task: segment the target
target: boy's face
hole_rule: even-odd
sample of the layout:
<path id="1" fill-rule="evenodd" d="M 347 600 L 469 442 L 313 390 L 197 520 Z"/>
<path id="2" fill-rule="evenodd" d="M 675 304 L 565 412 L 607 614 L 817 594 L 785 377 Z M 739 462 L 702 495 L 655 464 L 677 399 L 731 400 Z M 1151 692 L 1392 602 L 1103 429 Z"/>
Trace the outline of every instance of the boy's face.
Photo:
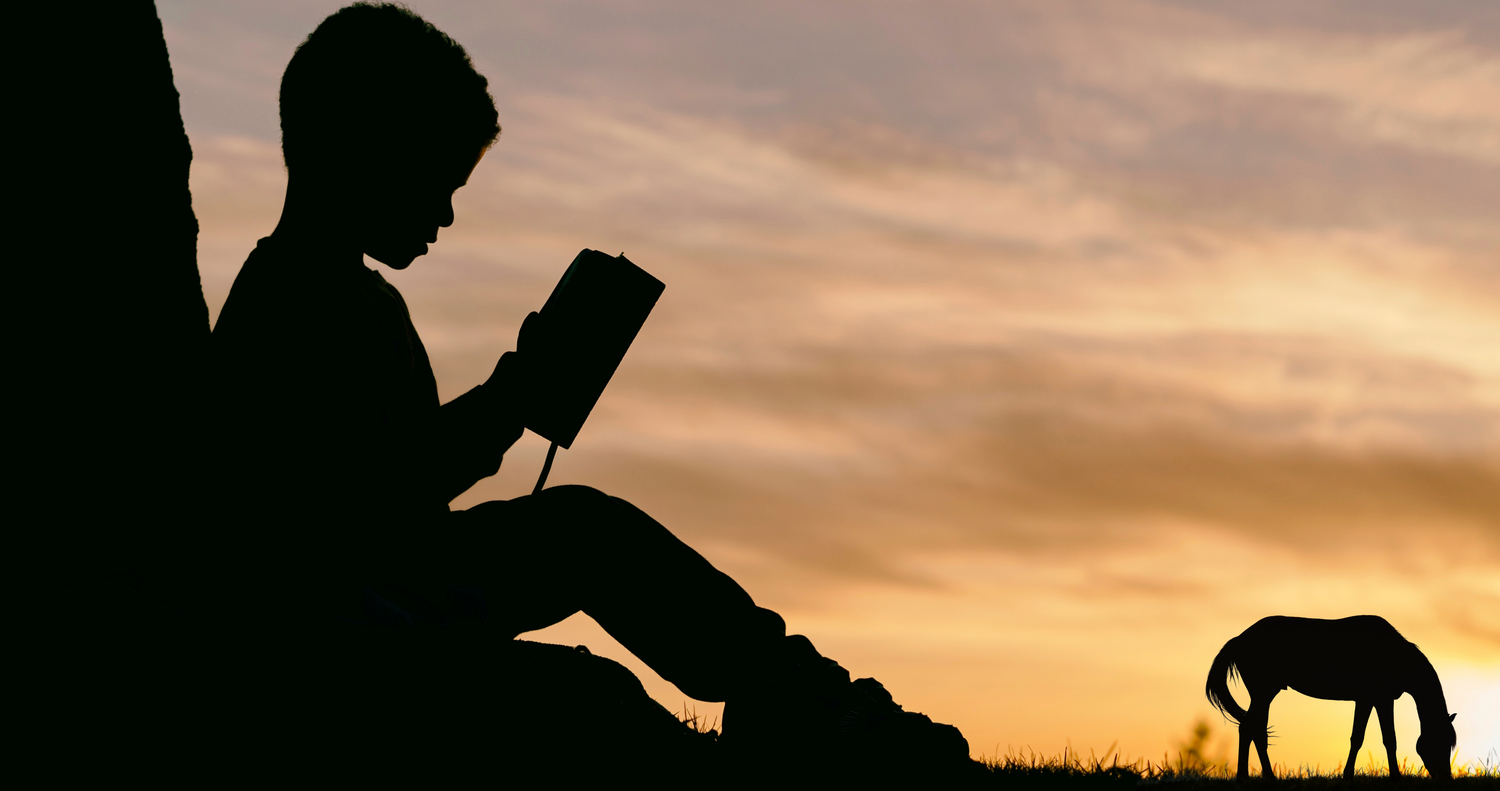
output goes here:
<path id="1" fill-rule="evenodd" d="M 455 151 L 446 148 L 439 153 L 410 156 L 396 156 L 367 169 L 352 197 L 355 209 L 353 225 L 363 253 L 394 269 L 405 269 L 417 257 L 427 253 L 429 244 L 436 241 L 439 228 L 450 226 L 454 219 L 452 198 L 457 189 L 464 185 L 487 149 Z"/>

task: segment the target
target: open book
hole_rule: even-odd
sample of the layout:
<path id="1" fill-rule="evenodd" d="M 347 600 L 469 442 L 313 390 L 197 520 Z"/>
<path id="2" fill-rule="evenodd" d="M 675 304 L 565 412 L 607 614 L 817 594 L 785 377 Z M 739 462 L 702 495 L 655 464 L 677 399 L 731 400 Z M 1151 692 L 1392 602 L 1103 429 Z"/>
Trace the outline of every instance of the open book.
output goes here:
<path id="1" fill-rule="evenodd" d="M 534 401 L 525 427 L 566 449 L 570 446 L 664 289 L 664 284 L 625 258 L 587 249 L 578 254 L 543 306 L 538 317 L 543 322 L 537 343 Z"/>

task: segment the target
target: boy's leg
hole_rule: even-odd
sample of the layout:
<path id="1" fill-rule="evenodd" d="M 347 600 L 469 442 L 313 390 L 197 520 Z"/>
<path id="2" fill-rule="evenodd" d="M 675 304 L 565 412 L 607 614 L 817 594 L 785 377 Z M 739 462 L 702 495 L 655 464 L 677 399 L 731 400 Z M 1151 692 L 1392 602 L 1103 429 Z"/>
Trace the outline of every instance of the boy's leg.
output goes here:
<path id="1" fill-rule="evenodd" d="M 743 757 L 785 762 L 832 760 L 835 746 L 879 763 L 923 772 L 971 770 L 967 743 L 957 729 L 902 710 L 878 682 L 867 678 L 852 683 L 848 672 L 819 653 L 805 637 L 786 635 L 782 617 L 758 607 L 741 587 L 638 508 L 587 487 L 563 486 L 511 501 L 487 503 L 451 516 L 446 538 L 457 542 L 447 557 L 462 556 L 468 584 L 484 586 L 491 618 L 508 635 L 545 627 L 579 611 L 587 613 L 634 654 L 685 693 L 700 700 L 726 701 L 725 732 Z"/>
<path id="2" fill-rule="evenodd" d="M 558 486 L 515 500 L 489 502 L 450 516 L 446 532 L 470 577 L 462 583 L 483 586 L 491 619 L 510 636 L 552 625 L 579 611 L 585 612 L 635 655 L 686 693 L 700 700 L 726 700 L 778 673 L 785 653 L 785 622 L 773 612 L 758 607 L 741 587 L 645 513 L 625 501 L 582 486 Z"/>

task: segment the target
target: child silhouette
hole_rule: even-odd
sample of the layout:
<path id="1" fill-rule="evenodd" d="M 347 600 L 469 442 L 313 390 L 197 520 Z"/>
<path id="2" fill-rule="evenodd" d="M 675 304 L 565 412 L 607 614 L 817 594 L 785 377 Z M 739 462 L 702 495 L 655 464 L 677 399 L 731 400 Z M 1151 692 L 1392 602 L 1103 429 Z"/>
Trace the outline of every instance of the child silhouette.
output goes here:
<path id="1" fill-rule="evenodd" d="M 397 271 L 411 265 L 454 219 L 452 198 L 500 134 L 494 102 L 463 48 L 421 18 L 399 6 L 357 4 L 327 17 L 297 50 L 282 79 L 280 105 L 288 186 L 281 220 L 245 261 L 212 333 L 221 425 L 214 462 L 220 507 L 230 520 L 235 592 L 225 594 L 240 617 L 270 628 L 420 627 L 485 629 L 505 640 L 584 611 L 644 662 L 693 698 L 730 702 L 725 739 L 773 741 L 786 730 L 771 724 L 770 701 L 796 699 L 805 722 L 798 738 L 834 740 L 841 720 L 909 716 L 818 654 L 805 638 L 785 635 L 785 623 L 652 518 L 625 501 L 583 486 L 556 486 L 525 497 L 450 512 L 449 501 L 498 469 L 504 453 L 520 436 L 534 314 L 523 326 L 516 351 L 503 355 L 487 382 L 441 405 L 428 356 L 398 290 L 362 263 L 365 255 Z M 953 755 L 968 755 L 956 730 L 948 728 Z"/>

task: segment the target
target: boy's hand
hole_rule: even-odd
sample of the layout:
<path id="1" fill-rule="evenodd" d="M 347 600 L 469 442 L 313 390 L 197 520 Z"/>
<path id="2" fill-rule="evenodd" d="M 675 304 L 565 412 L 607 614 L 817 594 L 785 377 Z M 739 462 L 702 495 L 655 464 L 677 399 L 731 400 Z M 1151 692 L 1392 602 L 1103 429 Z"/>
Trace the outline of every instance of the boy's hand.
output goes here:
<path id="1" fill-rule="evenodd" d="M 524 353 L 529 351 L 534 353 L 538 351 L 538 346 L 543 342 L 540 338 L 544 322 L 538 312 L 534 311 L 527 315 L 518 331 L 517 352 Z"/>
<path id="2" fill-rule="evenodd" d="M 527 412 L 526 393 L 528 389 L 527 383 L 530 378 L 526 359 L 520 352 L 505 352 L 499 359 L 490 377 L 484 384 L 483 389 L 493 404 L 497 412 L 504 415 L 507 420 L 519 424 L 524 423 Z"/>
<path id="3" fill-rule="evenodd" d="M 484 386 L 500 409 L 512 416 L 519 423 L 524 422 L 525 415 L 529 414 L 529 396 L 531 392 L 531 383 L 534 379 L 534 361 L 540 353 L 539 333 L 537 329 L 541 323 L 538 312 L 531 312 L 524 320 L 518 334 L 517 351 L 504 353 Z"/>

